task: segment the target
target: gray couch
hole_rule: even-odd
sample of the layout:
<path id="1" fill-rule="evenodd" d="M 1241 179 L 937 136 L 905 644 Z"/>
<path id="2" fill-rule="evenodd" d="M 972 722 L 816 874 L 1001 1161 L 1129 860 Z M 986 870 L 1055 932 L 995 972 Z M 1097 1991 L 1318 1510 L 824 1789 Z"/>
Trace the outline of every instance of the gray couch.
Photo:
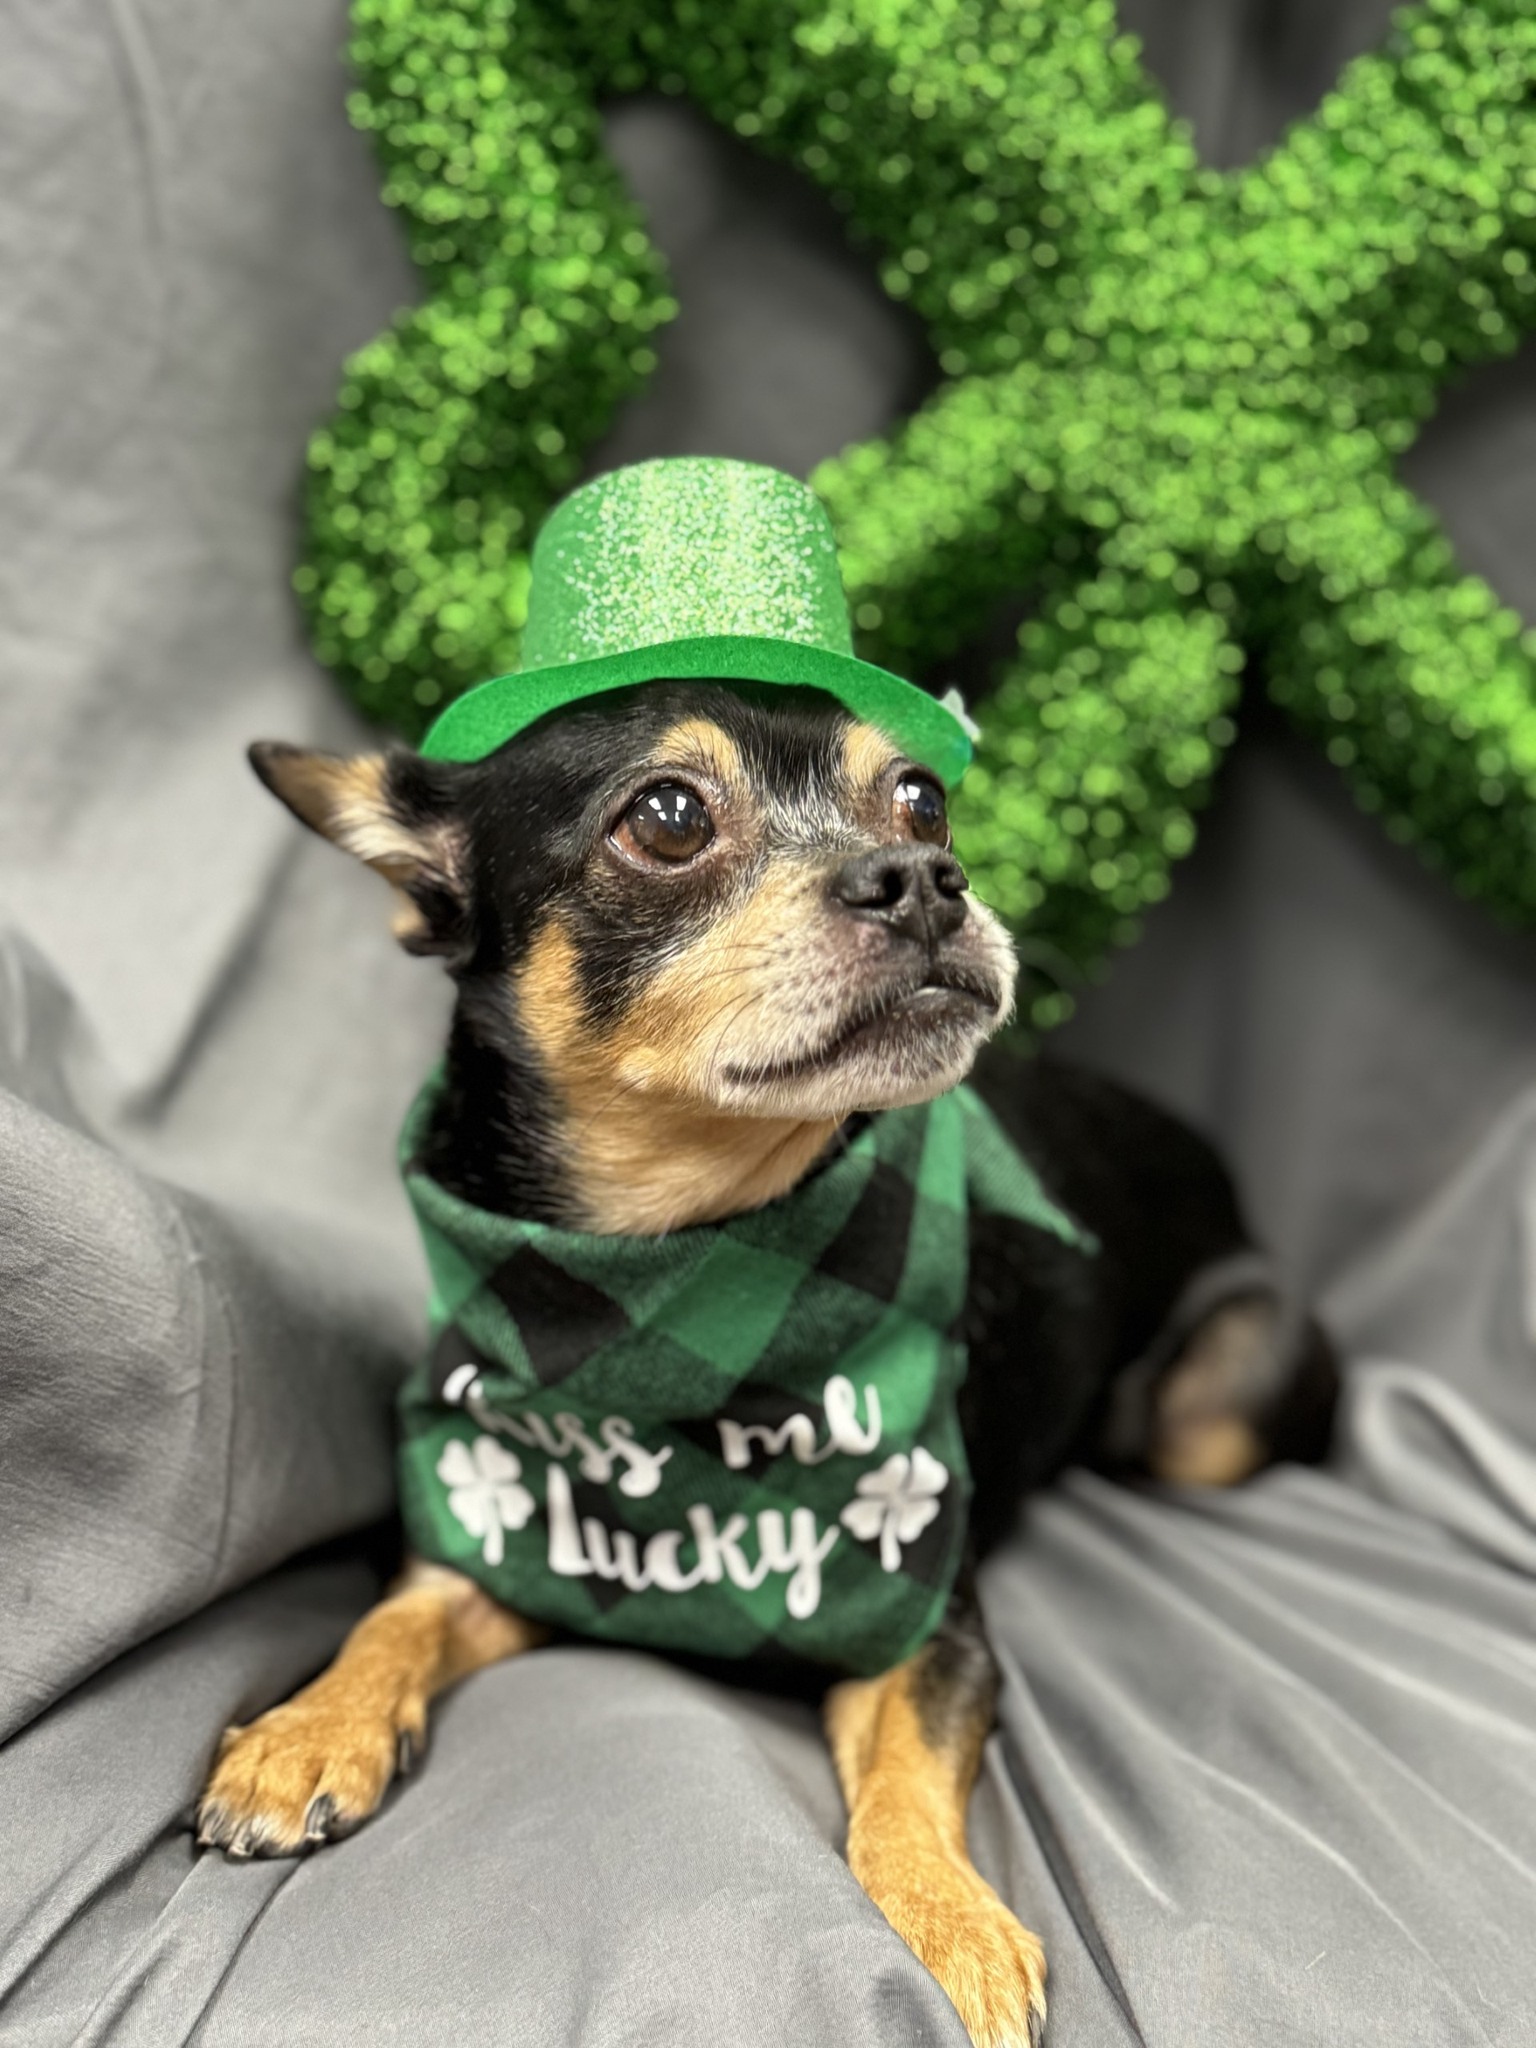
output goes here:
<path id="1" fill-rule="evenodd" d="M 480 1674 L 443 1704 L 426 1767 L 359 1836 L 309 1859 L 238 1866 L 194 1854 L 186 1823 L 218 1729 L 278 1698 L 323 1661 L 376 1590 L 390 1489 L 389 1392 L 420 1339 L 422 1275 L 391 1162 L 396 1122 L 443 1029 L 446 987 L 392 949 L 378 885 L 294 828 L 247 773 L 242 747 L 256 735 L 347 744 L 356 730 L 306 653 L 287 590 L 303 436 L 330 408 L 339 359 L 414 289 L 366 147 L 344 124 L 340 0 L 0 0 L 0 435 L 0 1739 L 0 2043 L 6 2048 L 344 2048 L 666 2044 L 666 2048 L 964 2048 L 955 2014 L 855 1886 L 839 1856 L 840 1803 L 810 1714 L 627 1655 L 565 1648 Z M 1322 765 L 1256 702 L 1175 894 L 1064 1035 L 1067 1046 L 1192 1114 L 1228 1146 L 1257 1220 L 1299 1282 L 1318 1291 L 1352 1363 L 1333 1467 L 1278 1471 L 1232 1497 L 1127 1491 L 1075 1473 L 1033 1506 L 985 1585 L 1007 1685 L 971 1820 L 978 1862 L 1048 1944 L 1056 2048 L 1528 2044 L 1536 2025 L 1536 944 L 1498 932 L 1377 837 Z M 653 388 L 616 426 L 609 455 L 703 448 L 805 465 L 890 418 L 922 380 L 921 348 L 808 197 L 673 107 L 616 109 L 612 143 L 673 257 L 685 309 Z M 1385 24 L 1379 0 L 1138 0 L 1124 12 L 1214 160 L 1252 154 Z M 1536 618 L 1536 376 L 1530 354 L 1457 394 L 1405 464 L 1476 566 Z"/>

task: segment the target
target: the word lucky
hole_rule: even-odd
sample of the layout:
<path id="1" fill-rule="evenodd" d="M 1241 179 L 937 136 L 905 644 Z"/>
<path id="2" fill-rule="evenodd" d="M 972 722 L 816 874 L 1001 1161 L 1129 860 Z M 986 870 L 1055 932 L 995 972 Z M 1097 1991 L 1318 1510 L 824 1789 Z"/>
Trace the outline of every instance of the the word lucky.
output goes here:
<path id="1" fill-rule="evenodd" d="M 810 1507 L 760 1509 L 754 1517 L 732 1512 L 721 1524 L 708 1504 L 691 1505 L 683 1515 L 688 1528 L 656 1531 L 644 1538 L 590 1515 L 578 1516 L 564 1461 L 573 1457 L 583 1478 L 597 1485 L 613 1482 L 627 1498 L 644 1498 L 657 1492 L 671 1447 L 650 1450 L 636 1440 L 633 1424 L 623 1416 L 606 1416 L 592 1429 L 575 1413 L 508 1415 L 487 1401 L 478 1368 L 468 1363 L 453 1370 L 443 1385 L 443 1399 L 466 1410 L 481 1428 L 541 1451 L 551 1461 L 547 1469 L 548 1569 L 563 1577 L 594 1576 L 621 1583 L 629 1590 L 680 1593 L 726 1580 L 743 1590 L 754 1590 L 772 1573 L 786 1576 L 785 1609 L 795 1619 L 809 1618 L 821 1602 L 821 1565 L 840 1539 L 838 1526 L 822 1527 Z M 865 1422 L 859 1420 L 859 1396 L 847 1377 L 834 1374 L 823 1388 L 824 1439 L 811 1415 L 796 1413 L 774 1426 L 717 1418 L 722 1462 L 733 1471 L 749 1468 L 756 1446 L 770 1459 L 788 1451 L 797 1463 L 812 1467 L 835 1455 L 865 1456 L 877 1448 L 883 1434 L 879 1395 L 872 1385 L 864 1389 Z M 685 1567 L 680 1551 L 691 1540 L 695 1561 Z M 744 1545 L 755 1536 L 755 1557 Z"/>

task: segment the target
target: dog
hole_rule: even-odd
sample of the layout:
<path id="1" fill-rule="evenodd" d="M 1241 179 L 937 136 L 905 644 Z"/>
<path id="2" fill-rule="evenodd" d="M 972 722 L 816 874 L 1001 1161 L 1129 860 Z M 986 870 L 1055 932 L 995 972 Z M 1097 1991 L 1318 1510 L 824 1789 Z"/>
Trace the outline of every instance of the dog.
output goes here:
<path id="1" fill-rule="evenodd" d="M 972 1569 L 1015 1523 L 1021 1501 L 1073 1459 L 1181 1484 L 1231 1485 L 1278 1458 L 1317 1458 L 1326 1447 L 1335 1389 L 1333 1358 L 1316 1324 L 1287 1310 L 1212 1149 L 1190 1130 L 1102 1078 L 990 1044 L 1012 1010 L 1016 962 L 1006 931 L 971 894 L 950 842 L 943 787 L 880 732 L 815 690 L 663 680 L 552 714 L 474 763 L 431 760 L 401 747 L 352 759 L 265 743 L 250 750 L 257 775 L 303 823 L 377 870 L 395 891 L 394 934 L 408 951 L 441 959 L 458 991 L 440 1087 L 419 1149 L 436 1185 L 487 1212 L 590 1233 L 645 1238 L 754 1214 L 790 1197 L 872 1116 L 941 1098 L 967 1079 L 1077 1231 L 1073 1235 L 996 1214 L 972 1219 L 962 1331 L 969 1362 L 957 1401 L 972 1481 L 964 1562 L 935 1631 L 895 1668 L 825 1684 L 824 1724 L 848 1811 L 847 1859 L 858 1882 L 947 1992 L 978 2048 L 1039 2041 L 1045 2009 L 1042 1947 L 970 1864 L 964 1819 L 999 1687 Z M 234 1857 L 292 1854 L 365 1822 L 422 1748 L 430 1700 L 490 1662 L 535 1649 L 550 1629 L 500 1605 L 473 1578 L 435 1563 L 408 1562 L 394 1590 L 357 1624 L 328 1670 L 286 1703 L 225 1734 L 198 1811 L 199 1840 Z"/>

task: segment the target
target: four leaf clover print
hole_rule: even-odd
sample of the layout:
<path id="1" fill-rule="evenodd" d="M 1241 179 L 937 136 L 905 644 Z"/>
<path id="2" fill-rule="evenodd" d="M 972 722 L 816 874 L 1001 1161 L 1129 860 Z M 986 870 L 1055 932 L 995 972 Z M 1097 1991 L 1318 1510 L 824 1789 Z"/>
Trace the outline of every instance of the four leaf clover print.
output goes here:
<path id="1" fill-rule="evenodd" d="M 948 1470 L 919 1443 L 910 1455 L 895 1452 L 876 1470 L 862 1475 L 856 1483 L 857 1498 L 845 1506 L 839 1519 L 861 1541 L 879 1540 L 881 1567 L 888 1573 L 901 1569 L 903 1545 L 912 1543 L 939 1514 L 939 1496 L 948 1484 Z"/>
<path id="2" fill-rule="evenodd" d="M 534 1496 L 521 1483 L 522 1465 L 518 1457 L 490 1436 L 480 1435 L 470 1444 L 454 1438 L 445 1445 L 435 1470 L 448 1492 L 448 1507 L 470 1536 L 483 1540 L 483 1557 L 486 1565 L 501 1565 L 505 1552 L 503 1532 L 521 1530 L 535 1511 Z"/>

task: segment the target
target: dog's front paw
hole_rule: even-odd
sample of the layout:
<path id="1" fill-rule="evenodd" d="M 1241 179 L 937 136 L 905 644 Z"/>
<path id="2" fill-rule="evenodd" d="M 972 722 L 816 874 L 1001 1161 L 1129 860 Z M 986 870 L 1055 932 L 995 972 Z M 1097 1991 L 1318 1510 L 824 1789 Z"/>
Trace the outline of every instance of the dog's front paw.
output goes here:
<path id="1" fill-rule="evenodd" d="M 977 2048 L 1040 2048 L 1046 2016 L 1044 1954 L 1039 1940 L 1020 1923 L 974 1870 L 938 1850 L 925 1851 L 878 1875 L 859 1873 L 872 1900 L 949 1995 Z"/>
<path id="2" fill-rule="evenodd" d="M 288 1855 L 349 1833 L 375 1811 L 396 1771 L 407 1771 L 425 1743 L 425 1701 L 406 1702 L 388 1713 L 325 1691 L 324 1681 L 247 1726 L 227 1729 L 197 1813 L 198 1846 L 218 1846 L 233 1858 Z"/>

